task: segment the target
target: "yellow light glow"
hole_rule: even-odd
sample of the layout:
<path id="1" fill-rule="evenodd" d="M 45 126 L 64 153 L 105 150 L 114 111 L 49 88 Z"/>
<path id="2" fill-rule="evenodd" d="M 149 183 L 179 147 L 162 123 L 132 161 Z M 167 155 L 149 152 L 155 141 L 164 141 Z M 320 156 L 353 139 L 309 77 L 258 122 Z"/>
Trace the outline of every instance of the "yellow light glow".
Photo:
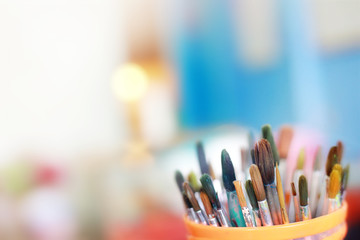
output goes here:
<path id="1" fill-rule="evenodd" d="M 139 100 L 144 94 L 147 88 L 148 82 L 148 77 L 145 72 L 143 68 L 136 64 L 132 63 L 127 63 L 118 68 L 115 72 L 112 79 L 112 87 L 115 94 L 119 99 L 127 102 L 131 102 Z"/>

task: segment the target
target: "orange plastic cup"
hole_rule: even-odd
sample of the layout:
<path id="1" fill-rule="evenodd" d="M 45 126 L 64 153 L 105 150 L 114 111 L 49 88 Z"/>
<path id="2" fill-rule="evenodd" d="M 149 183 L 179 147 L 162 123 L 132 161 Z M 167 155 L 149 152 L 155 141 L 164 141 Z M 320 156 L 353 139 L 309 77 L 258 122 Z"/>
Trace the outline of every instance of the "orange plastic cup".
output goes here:
<path id="1" fill-rule="evenodd" d="M 346 216 L 348 207 L 346 202 L 344 202 L 343 206 L 336 211 L 327 215 L 304 221 L 281 225 L 261 227 L 245 227 L 237 228 L 233 227 L 229 228 L 209 226 L 194 223 L 185 217 L 185 222 L 188 233 L 188 240 L 212 240 L 216 239 L 227 240 L 252 240 L 265 239 L 269 240 L 292 239 L 311 237 L 311 239 L 339 240 L 345 238 L 347 231 Z"/>

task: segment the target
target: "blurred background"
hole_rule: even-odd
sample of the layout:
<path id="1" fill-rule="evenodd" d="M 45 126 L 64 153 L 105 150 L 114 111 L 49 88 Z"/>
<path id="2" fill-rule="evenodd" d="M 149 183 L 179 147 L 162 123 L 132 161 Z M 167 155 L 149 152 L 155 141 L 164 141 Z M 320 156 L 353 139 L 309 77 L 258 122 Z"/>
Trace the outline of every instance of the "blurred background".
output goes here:
<path id="1" fill-rule="evenodd" d="M 174 170 L 178 169 L 186 173 L 192 170 L 200 174 L 194 145 L 197 140 L 203 140 L 208 160 L 213 163 L 216 174 L 220 174 L 220 151 L 225 147 L 240 166 L 240 147 L 247 147 L 246 136 L 250 129 L 257 137 L 263 124 L 270 123 L 275 132 L 284 124 L 292 124 L 310 156 L 312 150 L 320 144 L 325 152 L 340 139 L 345 145 L 345 163 L 351 163 L 348 199 L 350 205 L 348 239 L 356 239 L 359 230 L 360 210 L 356 203 L 360 195 L 360 176 L 355 174 L 360 168 L 360 123 L 360 0 L 249 0 L 227 1 L 199 0 L 105 0 L 101 1 L 65 0 L 0 0 L 0 239 L 64 240 L 77 239 L 148 239 L 186 239 L 186 230 L 182 222 L 183 204 L 174 180 Z"/>

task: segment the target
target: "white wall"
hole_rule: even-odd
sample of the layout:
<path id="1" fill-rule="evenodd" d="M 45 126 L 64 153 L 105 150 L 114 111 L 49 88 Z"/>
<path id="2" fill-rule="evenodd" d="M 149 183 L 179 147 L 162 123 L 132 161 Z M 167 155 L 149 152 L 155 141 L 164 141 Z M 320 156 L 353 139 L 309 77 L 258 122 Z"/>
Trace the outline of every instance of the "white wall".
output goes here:
<path id="1" fill-rule="evenodd" d="M 96 1 L 76 0 L 58 0 L 54 1 L 44 0 L 0 0 L 0 165 L 25 150 L 33 150 L 60 157 L 67 157 L 89 149 L 119 146 L 126 136 L 124 121 L 120 107 L 113 96 L 110 86 L 111 75 L 116 66 L 124 60 L 124 44 L 122 39 L 121 10 L 121 1 L 111 0 Z"/>

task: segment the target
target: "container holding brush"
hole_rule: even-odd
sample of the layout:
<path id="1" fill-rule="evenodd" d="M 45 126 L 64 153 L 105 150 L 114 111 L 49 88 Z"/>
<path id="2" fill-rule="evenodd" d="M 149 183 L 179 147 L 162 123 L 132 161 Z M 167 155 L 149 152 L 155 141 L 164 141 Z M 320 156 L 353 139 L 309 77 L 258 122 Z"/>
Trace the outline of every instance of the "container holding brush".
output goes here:
<path id="1" fill-rule="evenodd" d="M 221 203 L 214 187 L 212 177 L 205 173 L 199 178 L 202 185 L 200 194 L 201 200 L 204 204 L 206 214 L 201 214 L 202 218 L 209 221 L 202 221 L 189 211 L 194 210 L 200 214 L 201 210 L 188 183 L 184 183 L 185 194 L 189 201 L 184 203 L 189 213 L 184 219 L 187 228 L 189 240 L 204 240 L 219 239 L 223 240 L 248 239 L 265 239 L 269 240 L 276 239 L 296 239 L 317 240 L 324 239 L 331 240 L 344 239 L 347 232 L 346 218 L 347 212 L 347 203 L 344 199 L 349 171 L 349 166 L 343 170 L 341 163 L 342 150 L 335 147 L 330 149 L 327 161 L 326 168 L 328 179 L 322 186 L 327 188 L 325 193 L 320 192 L 318 187 L 309 189 L 315 197 L 315 204 L 311 205 L 309 201 L 313 201 L 314 197 L 310 199 L 308 181 L 305 175 L 301 174 L 291 183 L 292 195 L 292 202 L 286 205 L 279 165 L 279 159 L 270 126 L 266 125 L 262 128 L 264 137 L 255 143 L 253 151 L 254 164 L 249 167 L 250 178 L 245 181 L 236 179 L 235 170 L 228 152 L 224 149 L 221 154 L 222 177 L 224 189 L 226 190 L 228 203 L 226 206 Z M 291 206 L 295 214 L 295 219 L 289 219 L 288 210 Z M 315 212 L 320 211 L 316 216 L 312 216 L 311 211 Z M 250 199 L 248 204 L 246 200 L 246 195 Z M 319 171 L 317 166 L 314 170 Z M 315 182 L 310 184 L 320 184 Z"/>
<path id="2" fill-rule="evenodd" d="M 184 219 L 188 234 L 187 240 L 213 240 L 217 239 L 226 240 L 250 240 L 265 239 L 269 240 L 290 239 L 295 239 L 309 237 L 313 239 L 340 240 L 345 238 L 347 232 L 346 217 L 348 208 L 346 202 L 344 202 L 341 208 L 329 214 L 319 217 L 304 221 L 286 224 L 262 227 L 237 227 L 227 228 L 208 226 L 197 224 L 187 219 L 187 216 Z"/>

